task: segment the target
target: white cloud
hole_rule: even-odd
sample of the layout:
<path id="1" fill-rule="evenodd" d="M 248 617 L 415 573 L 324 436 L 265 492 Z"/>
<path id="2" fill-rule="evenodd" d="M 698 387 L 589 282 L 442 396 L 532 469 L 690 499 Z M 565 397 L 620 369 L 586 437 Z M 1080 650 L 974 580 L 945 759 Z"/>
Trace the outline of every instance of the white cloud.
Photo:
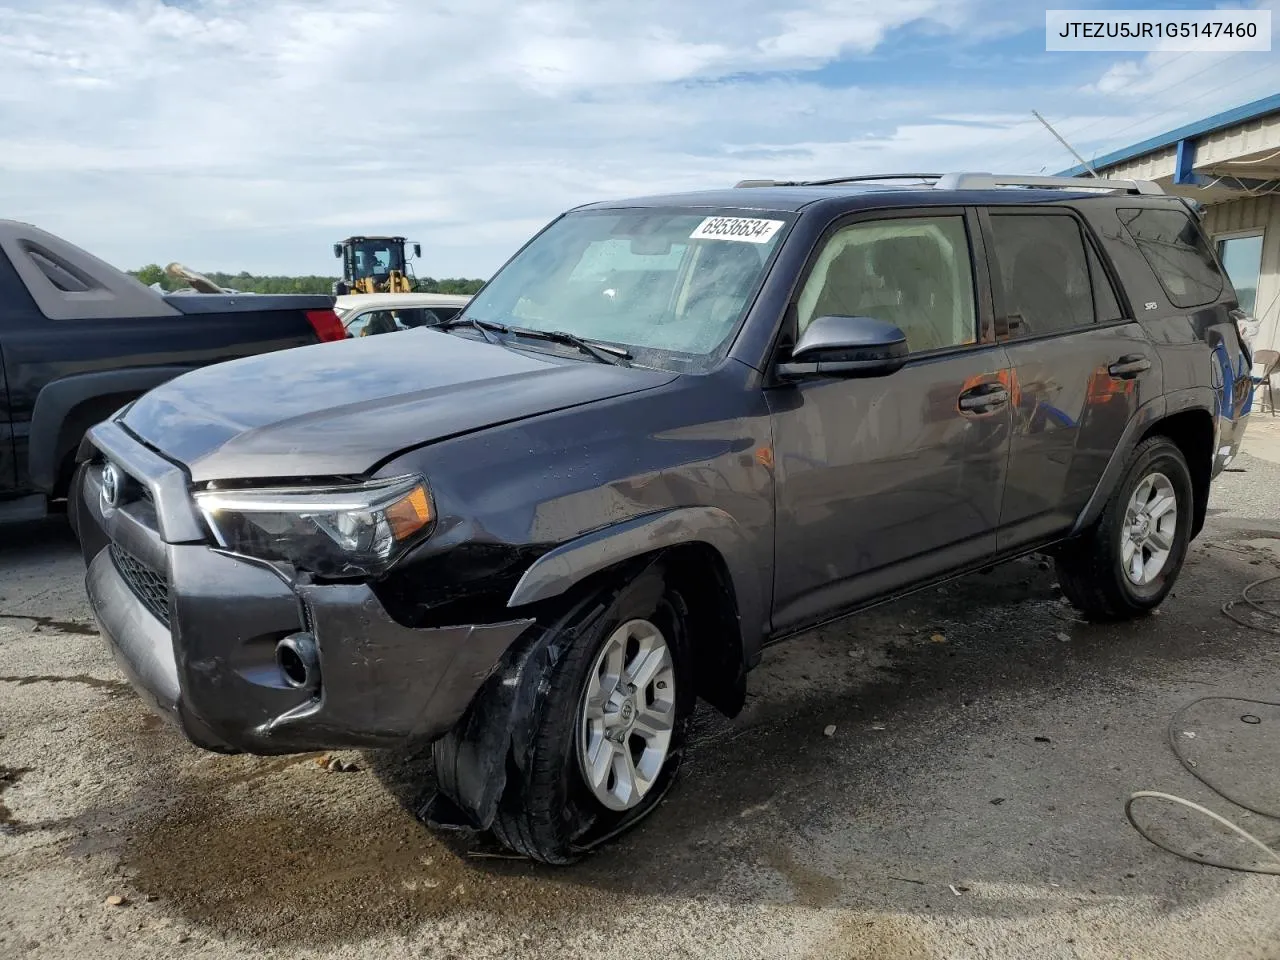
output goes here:
<path id="1" fill-rule="evenodd" d="M 846 52 L 869 53 L 877 48 L 890 30 L 914 22 L 930 22 L 956 29 L 968 19 L 966 5 L 942 0 L 902 0 L 889 4 L 874 0 L 830 0 L 810 7 L 788 11 L 782 14 L 783 30 L 759 42 L 759 49 L 767 58 L 795 64 L 832 59 Z"/>
<path id="2" fill-rule="evenodd" d="M 123 266 L 177 259 L 202 269 L 329 272 L 329 243 L 351 232 L 402 232 L 424 243 L 422 273 L 482 275 L 497 266 L 533 230 L 567 206 L 605 197 L 728 184 L 747 176 L 817 176 L 873 170 L 1037 167 L 1071 162 L 1028 114 L 1033 105 L 1066 126 L 1094 125 L 1085 142 L 1135 118 L 1189 100 L 1185 90 L 1159 88 L 1183 66 L 1201 69 L 1207 61 L 1193 54 L 1159 74 L 1161 60 L 1148 58 L 1085 75 L 1083 59 L 1043 54 L 1043 38 L 1031 35 L 1018 60 L 988 51 L 984 43 L 1013 29 L 999 0 L 790 0 L 702 0 L 697 4 L 655 0 L 435 0 L 429 5 L 376 0 L 0 0 L 0 215 L 32 220 Z M 883 56 L 903 27 L 975 54 L 941 80 L 936 63 Z M 1251 60 L 1236 89 L 1211 92 L 1163 126 L 1239 102 L 1280 75 Z M 876 63 L 844 85 L 821 84 L 801 71 L 870 56 Z M 995 77 L 980 68 L 993 56 L 1008 72 Z"/>

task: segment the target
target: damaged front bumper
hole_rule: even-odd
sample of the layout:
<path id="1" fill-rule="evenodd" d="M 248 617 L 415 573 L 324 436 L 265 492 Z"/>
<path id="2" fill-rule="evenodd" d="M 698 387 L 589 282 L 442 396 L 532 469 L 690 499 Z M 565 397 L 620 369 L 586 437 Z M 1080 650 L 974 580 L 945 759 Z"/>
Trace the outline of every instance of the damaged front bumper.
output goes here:
<path id="1" fill-rule="evenodd" d="M 412 738 L 435 739 L 450 729 L 532 620 L 516 620 L 492 624 L 413 628 L 396 623 L 367 584 L 309 584 L 290 580 L 274 567 L 210 548 L 190 502 L 182 470 L 143 447 L 116 424 L 108 422 L 91 430 L 77 478 L 72 516 L 88 569 L 86 585 L 95 616 L 116 660 L 143 698 L 199 746 L 216 751 L 273 754 L 337 748 L 385 746 Z M 277 663 L 276 648 L 282 639 L 302 635 L 313 638 L 318 659 L 315 682 L 303 688 L 292 686 Z M 101 495 L 103 461 L 110 459 L 125 482 L 113 505 Z"/>

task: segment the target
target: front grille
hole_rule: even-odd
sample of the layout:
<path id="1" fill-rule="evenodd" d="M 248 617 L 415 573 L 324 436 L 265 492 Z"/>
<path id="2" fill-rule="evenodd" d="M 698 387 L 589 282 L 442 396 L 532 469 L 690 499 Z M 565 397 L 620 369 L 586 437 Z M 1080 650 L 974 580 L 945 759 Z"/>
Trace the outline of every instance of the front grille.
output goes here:
<path id="1" fill-rule="evenodd" d="M 169 612 L 169 589 L 166 577 L 114 543 L 109 548 L 113 562 L 122 578 L 138 598 L 154 616 L 168 627 L 170 621 Z"/>

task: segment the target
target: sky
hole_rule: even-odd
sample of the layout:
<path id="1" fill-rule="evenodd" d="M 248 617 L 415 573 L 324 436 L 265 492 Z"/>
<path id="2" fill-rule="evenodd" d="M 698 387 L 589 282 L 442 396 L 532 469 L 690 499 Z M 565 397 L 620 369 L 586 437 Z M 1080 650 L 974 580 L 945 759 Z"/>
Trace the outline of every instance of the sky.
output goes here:
<path id="1" fill-rule="evenodd" d="M 353 233 L 400 233 L 423 244 L 417 275 L 487 277 L 533 233 L 566 208 L 593 200 L 730 185 L 743 178 L 808 178 L 891 171 L 1057 172 L 1076 162 L 1030 114 L 1035 108 L 1088 158 L 1280 90 L 1280 48 L 1270 53 L 1045 53 L 1044 5 L 1013 0 L 261 0 L 0 0 L 0 216 L 35 223 L 124 268 L 177 260 L 204 271 L 336 275 L 331 243 Z M 1212 3 L 1075 0 L 1055 7 L 1207 9 Z M 1280 7 L 1279 0 L 1220 5 Z"/>

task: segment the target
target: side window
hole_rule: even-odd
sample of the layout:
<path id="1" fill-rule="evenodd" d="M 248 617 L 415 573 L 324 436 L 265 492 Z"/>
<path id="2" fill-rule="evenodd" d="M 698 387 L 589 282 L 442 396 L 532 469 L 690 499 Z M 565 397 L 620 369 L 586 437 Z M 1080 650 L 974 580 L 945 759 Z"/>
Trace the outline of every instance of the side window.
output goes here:
<path id="1" fill-rule="evenodd" d="M 1092 325 L 1095 321 L 1095 305 L 1085 244 L 1078 222 L 1067 214 L 1004 214 L 992 212 L 990 218 L 993 241 L 994 266 L 1002 296 L 1002 308 L 1011 338 L 1028 337 L 1059 333 Z"/>
<path id="2" fill-rule="evenodd" d="M 1174 306 L 1186 308 L 1203 305 L 1215 301 L 1223 289 L 1223 280 L 1210 247 L 1192 219 L 1184 211 L 1173 209 L 1140 208 L 1118 210 L 1120 220 L 1159 279 Z"/>
<path id="3" fill-rule="evenodd" d="M 1086 244 L 1094 297 L 1095 312 L 1098 322 L 1106 322 L 1123 319 L 1125 315 L 1118 302 L 1116 294 L 1097 254 L 1092 246 Z"/>
<path id="4" fill-rule="evenodd" d="M 379 310 L 365 312 L 344 324 L 349 337 L 361 337 L 396 332 L 402 328 L 396 322 L 393 311 Z"/>
<path id="5" fill-rule="evenodd" d="M 358 335 L 367 336 L 397 332 L 400 328 L 397 324 L 392 311 L 380 310 L 367 315 L 367 322 Z"/>
<path id="6" fill-rule="evenodd" d="M 897 325 L 905 334 L 912 353 L 974 343 L 976 339 L 974 282 L 968 236 L 962 215 L 889 219 L 854 224 L 834 232 L 822 250 L 797 301 L 798 333 L 802 333 L 815 318 L 827 315 L 866 316 Z"/>
<path id="7" fill-rule="evenodd" d="M 437 307 L 403 309 L 396 311 L 397 317 L 402 326 L 406 328 L 411 328 L 423 326 L 433 326 L 451 318 L 459 312 L 459 308 L 453 307 Z"/>
<path id="8" fill-rule="evenodd" d="M 398 325 L 398 329 L 404 329 L 417 327 L 436 322 L 430 310 L 423 308 L 399 308 L 393 312 L 393 317 Z"/>

